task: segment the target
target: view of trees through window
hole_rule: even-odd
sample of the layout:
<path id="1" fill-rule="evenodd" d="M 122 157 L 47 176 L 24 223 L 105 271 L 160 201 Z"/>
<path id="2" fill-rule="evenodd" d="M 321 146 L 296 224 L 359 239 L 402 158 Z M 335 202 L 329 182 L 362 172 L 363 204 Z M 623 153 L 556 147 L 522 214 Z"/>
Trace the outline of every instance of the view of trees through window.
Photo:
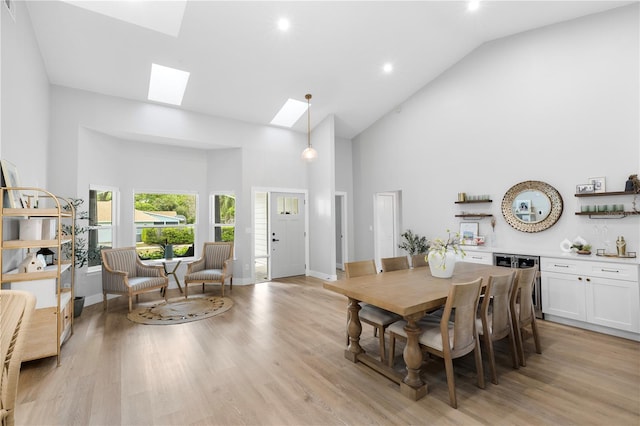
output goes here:
<path id="1" fill-rule="evenodd" d="M 219 194 L 213 196 L 214 216 L 214 241 L 234 242 L 235 222 L 235 197 L 231 195 L 225 195 Z"/>
<path id="2" fill-rule="evenodd" d="M 155 259 L 165 257 L 165 251 L 172 252 L 172 257 L 179 257 L 194 256 L 194 226 L 196 222 L 196 195 L 190 194 L 142 193 L 135 193 L 134 198 L 136 233 L 136 245 L 138 253 L 142 259 Z"/>

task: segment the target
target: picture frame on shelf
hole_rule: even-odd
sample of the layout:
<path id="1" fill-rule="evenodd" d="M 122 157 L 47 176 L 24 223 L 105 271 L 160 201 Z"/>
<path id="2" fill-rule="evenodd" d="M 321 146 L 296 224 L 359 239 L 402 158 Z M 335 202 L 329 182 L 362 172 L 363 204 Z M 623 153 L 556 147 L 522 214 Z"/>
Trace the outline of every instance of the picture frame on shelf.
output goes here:
<path id="1" fill-rule="evenodd" d="M 594 184 L 589 183 L 591 184 L 582 184 L 576 185 L 576 193 L 579 194 L 595 193 Z"/>
<path id="2" fill-rule="evenodd" d="M 4 159 L 1 159 L 0 163 L 2 174 L 2 186 L 9 188 L 16 187 L 20 187 L 20 183 L 16 166 L 10 162 Z M 5 199 L 3 207 L 18 208 L 26 208 L 27 204 L 26 200 L 18 190 L 8 190 L 7 193 L 8 197 Z"/>
<path id="3" fill-rule="evenodd" d="M 596 193 L 602 193 L 606 191 L 606 181 L 605 177 L 591 177 L 590 179 L 589 177 L 589 182 L 593 185 L 595 194 Z"/>
<path id="4" fill-rule="evenodd" d="M 461 241 L 461 244 L 466 245 L 476 245 L 476 239 L 478 235 L 479 226 L 479 222 L 460 222 L 460 229 L 459 233 Z"/>

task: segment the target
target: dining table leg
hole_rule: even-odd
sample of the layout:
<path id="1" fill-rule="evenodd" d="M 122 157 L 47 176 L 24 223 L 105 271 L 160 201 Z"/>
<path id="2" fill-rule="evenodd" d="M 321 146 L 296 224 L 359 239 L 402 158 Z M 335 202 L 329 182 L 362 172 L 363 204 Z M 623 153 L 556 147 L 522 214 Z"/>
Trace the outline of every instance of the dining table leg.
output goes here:
<path id="1" fill-rule="evenodd" d="M 359 317 L 359 312 L 361 308 L 359 300 L 349 298 L 348 306 L 349 314 L 348 330 L 349 340 L 349 344 L 345 352 L 345 358 L 346 358 L 353 362 L 357 362 L 357 356 L 364 352 L 359 343 L 362 327 Z"/>
<path id="2" fill-rule="evenodd" d="M 420 371 L 423 359 L 422 351 L 419 344 L 419 338 L 421 331 L 416 322 L 423 317 L 425 313 L 421 312 L 412 315 L 406 316 L 405 319 L 407 323 L 404 328 L 407 335 L 407 342 L 403 352 L 404 359 L 407 369 L 407 374 L 400 385 L 400 389 L 402 394 L 416 401 L 426 395 L 427 391 L 427 384 L 423 382 L 420 376 Z"/>

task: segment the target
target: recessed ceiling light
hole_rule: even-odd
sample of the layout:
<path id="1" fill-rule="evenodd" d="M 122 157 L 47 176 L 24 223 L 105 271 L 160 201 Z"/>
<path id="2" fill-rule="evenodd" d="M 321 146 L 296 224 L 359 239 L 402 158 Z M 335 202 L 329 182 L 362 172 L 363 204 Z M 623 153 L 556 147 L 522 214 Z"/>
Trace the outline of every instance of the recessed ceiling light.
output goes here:
<path id="1" fill-rule="evenodd" d="M 388 74 L 392 72 L 393 70 L 393 64 L 389 63 L 385 63 L 383 66 L 383 71 Z"/>
<path id="2" fill-rule="evenodd" d="M 288 99 L 280 110 L 276 115 L 271 122 L 271 124 L 286 127 L 291 128 L 306 111 L 308 107 L 307 102 L 303 102 L 292 99 Z"/>
<path id="3" fill-rule="evenodd" d="M 476 0 L 472 1 L 469 1 L 467 8 L 470 11 L 475 11 L 479 9 L 480 1 L 481 0 Z"/>
<path id="4" fill-rule="evenodd" d="M 176 105 L 181 105 L 186 87 L 190 74 L 189 72 L 179 70 L 155 64 L 152 65 L 148 96 L 149 100 Z"/>
<path id="5" fill-rule="evenodd" d="M 290 22 L 289 20 L 285 18 L 282 18 L 278 20 L 278 27 L 281 31 L 285 32 L 289 30 L 290 26 Z"/>

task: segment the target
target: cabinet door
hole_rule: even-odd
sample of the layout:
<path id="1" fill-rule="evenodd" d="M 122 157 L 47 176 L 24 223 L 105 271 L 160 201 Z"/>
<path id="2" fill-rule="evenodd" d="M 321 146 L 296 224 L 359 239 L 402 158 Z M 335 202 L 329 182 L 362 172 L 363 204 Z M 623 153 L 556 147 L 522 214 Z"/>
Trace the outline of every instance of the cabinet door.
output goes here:
<path id="1" fill-rule="evenodd" d="M 475 263 L 479 264 L 492 265 L 493 263 L 493 254 L 489 252 L 478 252 L 471 250 L 465 250 L 466 256 L 462 257 L 463 256 L 458 256 L 455 261 L 462 262 Z"/>
<path id="2" fill-rule="evenodd" d="M 627 331 L 636 332 L 640 332 L 640 298 L 638 284 L 637 282 L 589 277 L 586 287 L 586 313 L 588 322 L 613 328 Z"/>
<path id="3" fill-rule="evenodd" d="M 570 274 L 563 274 L 552 272 L 543 272 L 541 277 L 542 279 L 542 307 L 543 313 L 576 320 L 585 321 L 586 317 L 585 300 L 586 302 L 585 287 L 585 279 L 579 276 Z"/>

